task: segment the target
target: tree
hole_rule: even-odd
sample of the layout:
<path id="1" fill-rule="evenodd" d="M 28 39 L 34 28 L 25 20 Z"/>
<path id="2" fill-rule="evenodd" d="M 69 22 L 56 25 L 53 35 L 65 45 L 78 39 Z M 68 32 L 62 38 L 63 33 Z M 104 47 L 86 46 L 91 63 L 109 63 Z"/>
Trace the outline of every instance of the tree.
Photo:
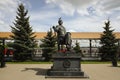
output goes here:
<path id="1" fill-rule="evenodd" d="M 29 16 L 27 16 L 28 12 L 28 10 L 25 10 L 25 8 L 23 4 L 20 4 L 17 9 L 17 15 L 15 21 L 14 23 L 13 21 L 14 26 L 11 26 L 12 31 L 10 31 L 14 34 L 12 35 L 11 36 L 11 37 L 14 41 L 12 45 L 11 46 L 15 49 L 14 58 L 17 60 L 24 60 L 28 58 L 26 57 L 31 57 L 31 53 L 33 52 L 33 48 L 36 47 L 36 44 L 34 32 L 31 31 L 33 30 L 32 27 L 30 25 L 29 20 Z"/>
<path id="2" fill-rule="evenodd" d="M 74 49 L 76 53 L 80 53 L 81 55 L 82 56 L 83 56 L 82 52 L 80 48 L 80 44 L 76 41 L 75 46 L 73 49 Z"/>
<path id="3" fill-rule="evenodd" d="M 45 35 L 44 39 L 40 40 L 42 41 L 42 44 L 40 45 L 43 49 L 43 53 L 42 56 L 45 57 L 45 61 L 49 61 L 51 58 L 52 53 L 55 52 L 56 48 L 56 37 L 53 33 L 51 27 L 49 32 L 48 30 L 46 37 Z"/>
<path id="4" fill-rule="evenodd" d="M 101 60 L 111 59 L 112 60 L 112 64 L 113 66 L 117 66 L 117 52 L 118 46 L 116 45 L 117 41 L 117 40 L 114 34 L 113 33 L 114 30 L 111 30 L 110 23 L 109 19 L 106 23 L 105 21 L 105 27 L 103 27 L 105 31 L 103 31 L 103 34 L 101 36 L 100 43 L 102 46 L 100 48 L 100 53 L 102 53 L 101 58 L 103 59 Z"/>

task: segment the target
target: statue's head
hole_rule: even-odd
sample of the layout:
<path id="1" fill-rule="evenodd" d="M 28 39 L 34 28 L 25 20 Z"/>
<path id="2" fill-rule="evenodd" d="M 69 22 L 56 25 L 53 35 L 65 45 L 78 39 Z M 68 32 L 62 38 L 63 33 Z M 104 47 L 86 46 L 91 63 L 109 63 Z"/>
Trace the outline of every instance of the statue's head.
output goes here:
<path id="1" fill-rule="evenodd" d="M 61 18 L 61 16 L 58 21 L 58 24 L 61 25 L 63 24 L 63 22 Z"/>

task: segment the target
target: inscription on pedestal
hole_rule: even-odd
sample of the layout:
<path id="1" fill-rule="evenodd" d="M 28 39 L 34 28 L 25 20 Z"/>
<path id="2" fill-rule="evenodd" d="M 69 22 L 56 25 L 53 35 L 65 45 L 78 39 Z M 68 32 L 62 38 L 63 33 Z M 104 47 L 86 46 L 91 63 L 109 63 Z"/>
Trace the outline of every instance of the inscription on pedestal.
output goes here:
<path id="1" fill-rule="evenodd" d="M 72 65 L 71 64 L 70 60 L 64 60 L 63 62 L 63 66 L 64 68 L 68 68 Z"/>

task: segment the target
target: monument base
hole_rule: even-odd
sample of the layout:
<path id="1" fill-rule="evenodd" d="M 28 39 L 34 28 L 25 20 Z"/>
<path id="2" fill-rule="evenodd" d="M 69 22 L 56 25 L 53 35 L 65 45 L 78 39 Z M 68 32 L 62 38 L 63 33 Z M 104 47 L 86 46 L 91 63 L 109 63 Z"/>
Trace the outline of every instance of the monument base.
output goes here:
<path id="1" fill-rule="evenodd" d="M 80 71 L 56 71 L 48 70 L 47 75 L 44 77 L 49 78 L 89 78 L 84 72 Z"/>
<path id="2" fill-rule="evenodd" d="M 53 53 L 52 59 L 53 57 L 53 65 L 47 72 L 46 78 L 55 78 L 53 77 L 60 78 L 88 78 L 88 76 L 82 71 L 81 70 L 81 62 L 80 64 L 81 59 L 80 54 L 78 54 L 73 51 L 65 51 L 67 52 L 62 53 L 64 52 L 58 52 L 54 54 Z"/>

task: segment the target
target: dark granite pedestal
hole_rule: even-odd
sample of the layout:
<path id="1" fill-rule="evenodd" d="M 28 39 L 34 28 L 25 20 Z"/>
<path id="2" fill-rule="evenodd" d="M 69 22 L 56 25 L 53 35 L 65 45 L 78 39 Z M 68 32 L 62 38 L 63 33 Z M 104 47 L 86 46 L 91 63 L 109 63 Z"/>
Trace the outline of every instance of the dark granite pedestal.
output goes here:
<path id="1" fill-rule="evenodd" d="M 81 59 L 80 54 L 78 54 L 72 51 L 68 51 L 66 52 L 62 53 L 64 52 L 58 52 L 54 54 L 53 53 L 52 59 L 53 57 L 53 65 L 47 72 L 46 78 L 48 78 L 52 77 L 50 78 L 54 77 L 63 78 L 61 77 L 66 78 L 64 77 L 68 78 L 66 77 L 70 78 L 68 77 L 75 78 L 88 78 L 88 77 L 81 69 L 81 62 L 80 64 Z"/>

